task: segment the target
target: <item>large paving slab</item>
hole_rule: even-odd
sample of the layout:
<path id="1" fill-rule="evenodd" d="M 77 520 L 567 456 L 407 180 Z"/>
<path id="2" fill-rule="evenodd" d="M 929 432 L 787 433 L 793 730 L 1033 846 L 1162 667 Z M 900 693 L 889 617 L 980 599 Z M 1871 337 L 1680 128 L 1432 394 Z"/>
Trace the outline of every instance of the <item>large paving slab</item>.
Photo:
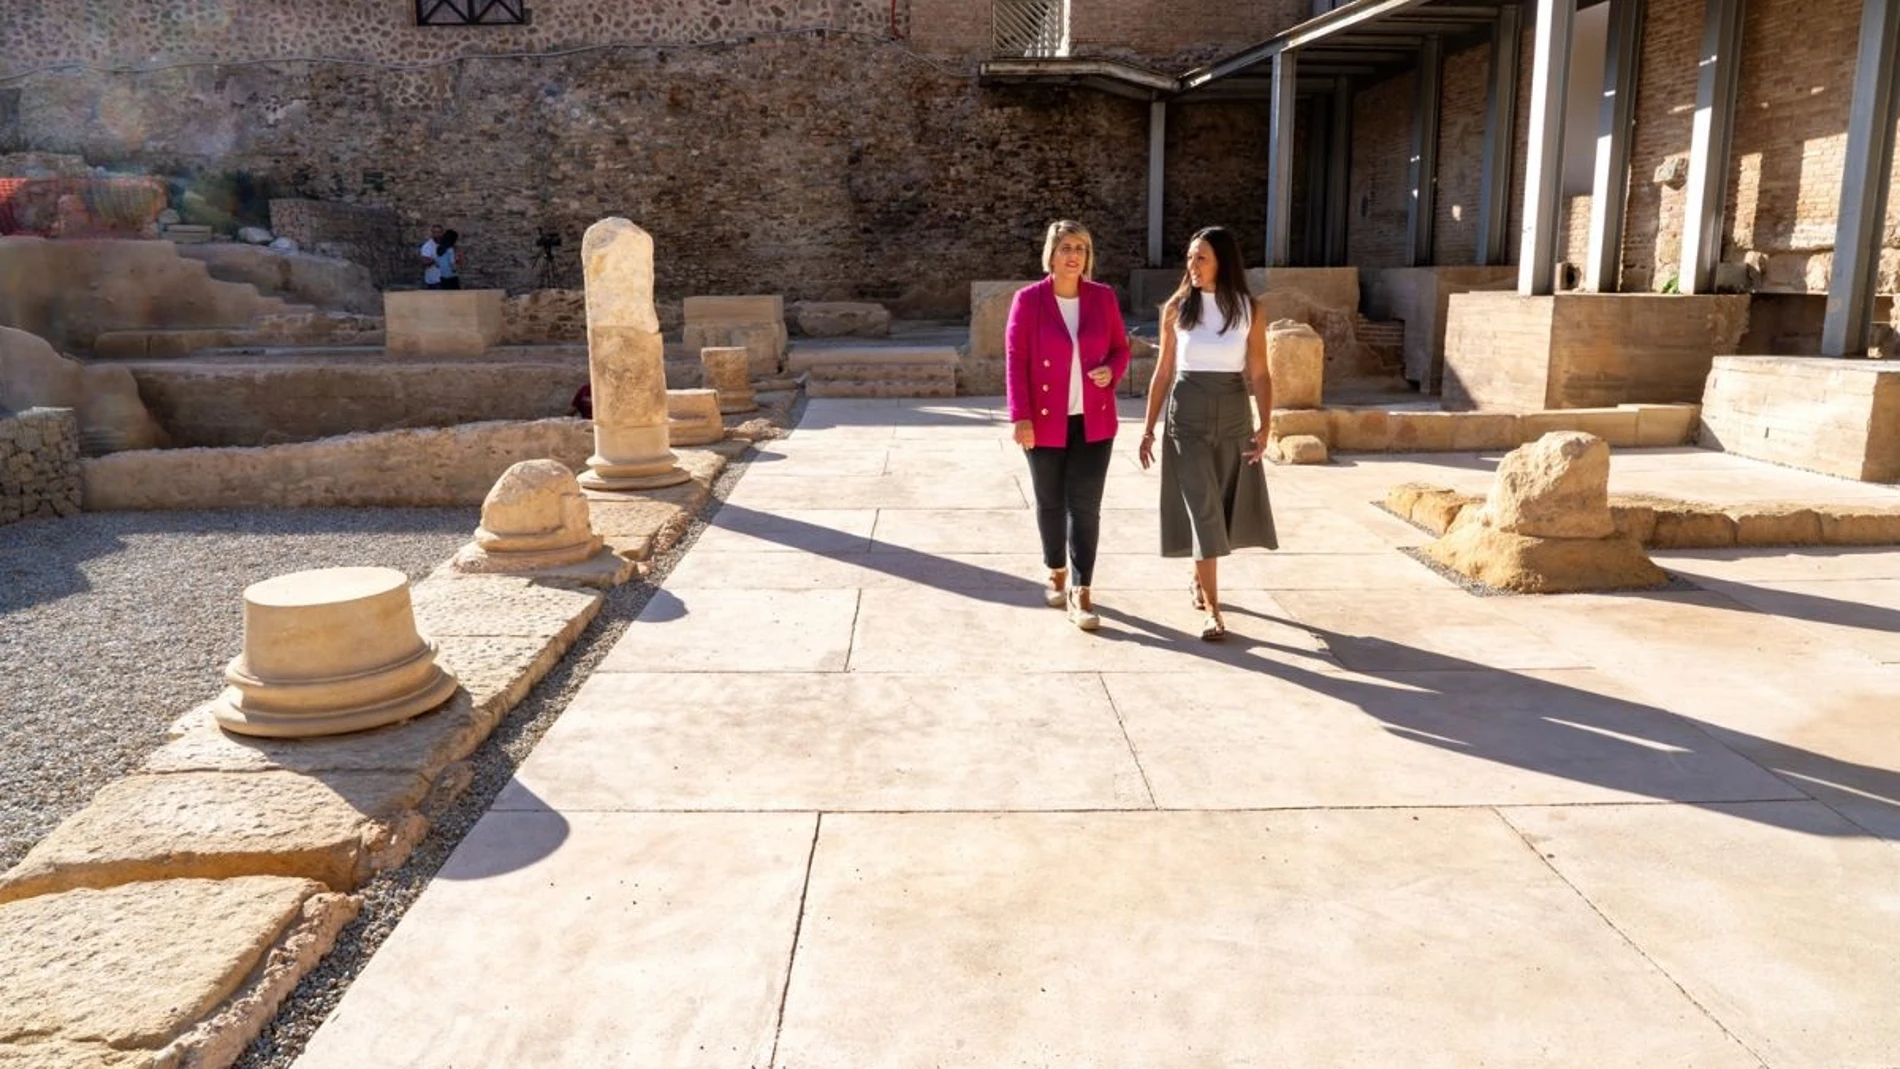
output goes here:
<path id="1" fill-rule="evenodd" d="M 86 1069 L 117 1064 L 151 1066 L 159 1053 L 172 1047 L 171 1058 L 158 1064 L 175 1064 L 185 1032 L 252 981 L 271 950 L 288 932 L 301 927 L 327 947 L 339 926 L 355 913 L 354 903 L 308 880 L 276 876 L 212 880 L 161 880 L 102 890 L 75 890 L 0 906 L 0 1059 L 0 1065 L 37 1069 Z M 276 990 L 268 1004 L 253 1011 L 266 1015 L 284 991 Z"/>
<path id="2" fill-rule="evenodd" d="M 693 555 L 727 552 L 797 552 L 827 556 L 862 552 L 870 548 L 872 529 L 878 518 L 877 509 L 781 509 L 768 512 L 727 504 L 720 509 L 692 545 Z M 794 566 L 781 560 L 781 567 Z"/>
<path id="3" fill-rule="evenodd" d="M 1729 749 L 1687 719 L 1637 700 L 1628 689 L 1594 671 L 1503 672 L 1494 670 L 1370 675 L 1305 670 L 1288 661 L 1210 688 L 1195 673 L 1107 674 L 1103 678 L 1161 809 L 1199 809 L 1599 803 L 1632 800 L 1684 802 L 1805 798 L 1802 792 Z"/>
<path id="4" fill-rule="evenodd" d="M 843 476 L 823 480 L 793 477 L 753 478 L 749 473 L 732 492 L 729 501 L 754 510 L 891 507 L 966 509 L 1023 508 L 1028 502 L 1014 475 L 999 472 L 952 481 L 925 474 L 894 476 Z"/>
<path id="5" fill-rule="evenodd" d="M 1893 952 L 1892 934 L 1900 930 L 1900 852 L 1864 838 L 1859 829 L 1814 803 L 1767 803 L 1704 807 L 1599 807 L 1505 810 L 1504 815 L 1589 903 L 1736 1037 L 1775 1069 L 1815 1069 L 1892 1065 L 1900 1048 L 1900 1015 L 1894 1011 L 1894 993 L 1900 990 L 1900 956 Z"/>
<path id="6" fill-rule="evenodd" d="M 450 1066 L 507 1066 L 513 1069 L 747 1069 L 768 1064 L 816 821 L 814 815 L 624 815 L 542 812 L 490 813 L 472 830 L 311 1041 L 297 1069 L 443 1069 Z"/>
<path id="7" fill-rule="evenodd" d="M 1496 814 L 1481 810 L 1390 810 L 1261 814 L 827 815 L 823 820 L 781 1028 L 778 1065 L 843 1069 L 931 1066 L 1241 1067 L 1465 1069 L 1474 1065 L 1756 1067 L 1758 1062 L 1548 868 Z"/>
<path id="8" fill-rule="evenodd" d="M 495 803 L 498 810 L 545 806 L 563 811 L 638 810 L 921 810 L 1146 808 L 1152 803 L 1111 703 L 1097 676 L 988 676 L 960 678 L 851 674 L 749 674 L 738 676 L 613 673 L 592 677 Z"/>
<path id="9" fill-rule="evenodd" d="M 601 672 L 650 671 L 710 672 L 783 671 L 841 671 L 847 666 L 859 596 L 855 590 L 740 591 L 725 589 L 692 590 L 668 588 L 659 590 L 596 669 Z"/>
<path id="10" fill-rule="evenodd" d="M 1882 663 L 1900 663 L 1900 579 L 1885 578 L 1739 582 L 1704 578 L 1699 584 L 1760 612 L 1798 622 L 1830 644 L 1855 650 Z"/>
<path id="11" fill-rule="evenodd" d="M 1275 598 L 1299 623 L 1314 630 L 1334 657 L 1351 670 L 1377 672 L 1584 668 L 1591 663 L 1558 642 L 1490 610 L 1489 605 L 1458 589 L 1432 590 L 1308 590 L 1279 592 Z"/>

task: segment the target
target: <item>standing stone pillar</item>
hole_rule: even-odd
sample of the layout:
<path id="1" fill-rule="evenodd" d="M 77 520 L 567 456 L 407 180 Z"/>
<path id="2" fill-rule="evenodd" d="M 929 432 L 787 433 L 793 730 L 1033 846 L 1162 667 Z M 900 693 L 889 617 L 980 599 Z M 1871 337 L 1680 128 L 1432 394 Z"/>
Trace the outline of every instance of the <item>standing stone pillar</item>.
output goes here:
<path id="1" fill-rule="evenodd" d="M 582 246 L 595 448 L 579 484 L 590 490 L 613 491 L 646 489 L 682 483 L 690 477 L 670 450 L 663 345 L 653 301 L 652 237 L 622 217 L 602 219 L 587 229 Z"/>

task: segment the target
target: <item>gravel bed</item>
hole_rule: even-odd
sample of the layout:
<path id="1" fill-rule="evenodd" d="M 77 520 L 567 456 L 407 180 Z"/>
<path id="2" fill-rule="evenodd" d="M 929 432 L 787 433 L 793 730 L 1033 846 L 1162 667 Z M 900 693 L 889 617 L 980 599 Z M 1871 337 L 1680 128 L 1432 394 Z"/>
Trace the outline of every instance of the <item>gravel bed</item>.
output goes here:
<path id="1" fill-rule="evenodd" d="M 431 831 L 402 866 L 377 875 L 358 892 L 363 904 L 358 917 L 342 931 L 333 950 L 301 982 L 232 1069 L 289 1069 L 371 957 L 524 760 L 699 535 L 748 465 L 754 451 L 748 449 L 723 470 L 706 505 L 676 545 L 652 559 L 649 575 L 609 591 L 601 611 L 565 657 L 502 722 L 469 760 L 473 775 L 469 787 L 442 812 L 431 814 Z M 802 416 L 806 399 L 801 392 L 790 415 L 793 427 Z"/>
<path id="2" fill-rule="evenodd" d="M 24 521 L 0 527 L 0 870 L 10 867 L 63 819 L 82 808 L 102 786 L 130 772 L 164 740 L 165 730 L 179 715 L 221 690 L 223 667 L 242 650 L 242 589 L 251 583 L 302 569 L 349 565 L 388 565 L 418 580 L 454 553 L 479 523 L 478 509 L 313 509 L 297 510 L 84 513 L 68 519 Z"/>

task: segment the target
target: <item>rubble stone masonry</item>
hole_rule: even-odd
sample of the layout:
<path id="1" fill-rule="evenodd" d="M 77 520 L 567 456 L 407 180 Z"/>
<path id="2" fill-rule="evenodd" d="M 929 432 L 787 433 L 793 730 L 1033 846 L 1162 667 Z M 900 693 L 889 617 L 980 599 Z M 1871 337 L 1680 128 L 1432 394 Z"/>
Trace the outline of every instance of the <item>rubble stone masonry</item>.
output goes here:
<path id="1" fill-rule="evenodd" d="M 80 511 L 81 491 L 78 424 L 73 410 L 40 408 L 18 413 L 0 412 L 0 526 L 24 519 L 70 516 Z"/>

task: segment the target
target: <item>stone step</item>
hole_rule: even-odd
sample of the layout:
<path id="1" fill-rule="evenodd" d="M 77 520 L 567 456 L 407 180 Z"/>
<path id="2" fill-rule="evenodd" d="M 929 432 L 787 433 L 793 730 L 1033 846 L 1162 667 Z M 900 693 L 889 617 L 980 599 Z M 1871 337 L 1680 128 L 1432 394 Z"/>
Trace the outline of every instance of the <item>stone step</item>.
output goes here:
<path id="1" fill-rule="evenodd" d="M 952 398 L 956 396 L 954 375 L 939 380 L 894 382 L 883 380 L 849 379 L 809 379 L 806 385 L 807 396 L 815 398 Z"/>
<path id="2" fill-rule="evenodd" d="M 868 363 L 823 365 L 812 368 L 806 372 L 807 381 L 856 380 L 902 382 L 954 379 L 955 365 L 893 365 Z"/>
<path id="3" fill-rule="evenodd" d="M 786 358 L 787 373 L 797 374 L 828 366 L 937 367 L 954 369 L 959 359 L 956 347 L 937 345 L 908 345 L 835 343 L 831 344 L 800 343 L 794 346 Z"/>

